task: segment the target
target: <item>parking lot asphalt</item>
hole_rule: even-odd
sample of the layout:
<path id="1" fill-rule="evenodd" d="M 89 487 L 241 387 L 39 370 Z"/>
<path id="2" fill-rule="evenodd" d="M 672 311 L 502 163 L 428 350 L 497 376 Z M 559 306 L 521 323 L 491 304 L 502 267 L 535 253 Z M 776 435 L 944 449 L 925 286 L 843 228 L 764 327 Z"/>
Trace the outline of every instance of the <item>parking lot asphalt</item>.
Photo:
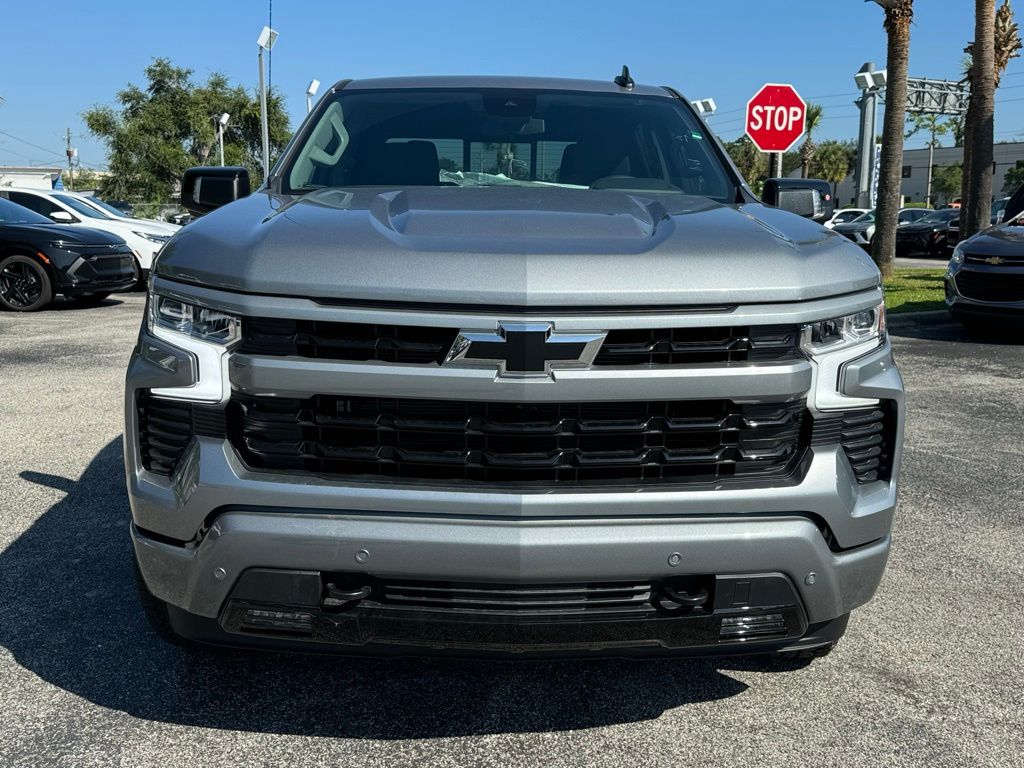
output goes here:
<path id="1" fill-rule="evenodd" d="M 902 491 L 889 568 L 875 601 L 854 613 L 847 636 L 832 655 L 807 666 L 750 660 L 521 662 L 383 661 L 269 654 L 191 653 L 162 643 L 144 623 L 133 589 L 121 452 L 121 400 L 124 369 L 141 314 L 143 297 L 135 293 L 87 310 L 62 305 L 35 315 L 0 315 L 0 766 L 455 766 L 721 766 L 1024 766 L 1024 612 L 1024 465 L 1020 454 L 1024 423 L 1024 346 L 998 341 L 975 342 L 941 313 L 893 319 L 894 346 L 907 383 L 909 411 Z"/>

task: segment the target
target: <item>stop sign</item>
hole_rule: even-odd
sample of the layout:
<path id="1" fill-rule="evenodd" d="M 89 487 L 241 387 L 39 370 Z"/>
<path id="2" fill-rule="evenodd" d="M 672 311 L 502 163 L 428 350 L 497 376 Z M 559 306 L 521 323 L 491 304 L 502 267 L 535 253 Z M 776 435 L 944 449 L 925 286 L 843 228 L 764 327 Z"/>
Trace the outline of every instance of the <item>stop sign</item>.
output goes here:
<path id="1" fill-rule="evenodd" d="M 803 134 L 805 129 L 806 105 L 795 89 L 791 85 L 781 84 L 765 84 L 747 104 L 746 117 L 746 133 L 762 152 L 787 152 Z"/>

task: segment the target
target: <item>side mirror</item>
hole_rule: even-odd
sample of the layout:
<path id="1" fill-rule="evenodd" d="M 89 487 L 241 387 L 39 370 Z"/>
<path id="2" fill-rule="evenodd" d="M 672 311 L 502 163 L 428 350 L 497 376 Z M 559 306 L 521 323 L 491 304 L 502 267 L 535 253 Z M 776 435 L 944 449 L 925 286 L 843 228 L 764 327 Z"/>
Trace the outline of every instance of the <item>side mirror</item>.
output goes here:
<path id="1" fill-rule="evenodd" d="M 200 216 L 222 206 L 249 195 L 251 191 L 248 171 L 243 167 L 195 167 L 185 171 L 182 181 L 180 202 L 182 206 L 195 216 Z"/>
<path id="2" fill-rule="evenodd" d="M 76 223 L 78 220 L 74 216 L 67 212 L 62 210 L 58 210 L 53 212 L 48 216 L 51 220 L 57 223 Z"/>
<path id="3" fill-rule="evenodd" d="M 769 205 L 821 223 L 829 220 L 835 211 L 830 182 L 822 180 L 779 178 L 780 179 L 766 179 L 761 201 Z"/>

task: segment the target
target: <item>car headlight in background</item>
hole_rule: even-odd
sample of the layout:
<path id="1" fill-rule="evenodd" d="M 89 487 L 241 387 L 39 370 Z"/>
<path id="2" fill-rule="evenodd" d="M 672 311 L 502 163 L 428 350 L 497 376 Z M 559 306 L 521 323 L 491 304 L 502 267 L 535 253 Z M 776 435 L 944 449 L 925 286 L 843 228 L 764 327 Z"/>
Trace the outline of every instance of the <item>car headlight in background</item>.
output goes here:
<path id="1" fill-rule="evenodd" d="M 133 234 L 155 244 L 161 245 L 167 242 L 171 237 L 171 235 L 155 234 L 139 231 L 132 230 Z"/>
<path id="2" fill-rule="evenodd" d="M 183 400 L 212 403 L 225 403 L 230 396 L 230 386 L 227 367 L 230 348 L 241 338 L 241 320 L 236 316 L 150 292 L 147 304 L 147 329 L 153 336 L 191 354 L 196 364 L 197 379 L 193 384 L 183 387 L 153 388 L 151 392 L 154 396 Z"/>
<path id="3" fill-rule="evenodd" d="M 886 339 L 885 304 L 881 303 L 876 306 L 847 315 L 806 324 L 802 329 L 801 348 L 814 365 L 814 381 L 810 404 L 819 410 L 842 409 L 878 403 L 875 399 L 851 397 L 842 393 L 841 373 L 846 363 L 878 348 Z"/>

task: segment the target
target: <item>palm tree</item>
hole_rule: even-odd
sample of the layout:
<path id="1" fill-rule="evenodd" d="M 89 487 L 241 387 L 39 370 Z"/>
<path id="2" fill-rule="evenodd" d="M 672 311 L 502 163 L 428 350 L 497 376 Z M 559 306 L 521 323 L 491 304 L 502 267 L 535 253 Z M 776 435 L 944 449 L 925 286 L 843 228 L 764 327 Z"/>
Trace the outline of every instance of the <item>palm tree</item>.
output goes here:
<path id="1" fill-rule="evenodd" d="M 995 61 L 995 0 L 975 0 L 975 39 L 971 47 L 971 96 L 967 117 L 970 157 L 968 177 L 966 181 L 968 196 L 961 218 L 961 237 L 970 237 L 989 221 L 991 212 L 994 129 Z"/>
<path id="2" fill-rule="evenodd" d="M 820 125 L 823 115 L 823 108 L 820 104 L 808 103 L 806 110 L 805 130 L 806 138 L 800 148 L 801 168 L 801 178 L 808 178 L 810 165 L 815 153 L 816 149 L 812 134 Z"/>
<path id="3" fill-rule="evenodd" d="M 853 148 L 844 142 L 834 141 L 824 141 L 816 148 L 810 171 L 814 177 L 829 181 L 832 185 L 834 200 L 836 197 L 837 185 L 847 177 L 853 165 L 854 153 Z"/>
<path id="4" fill-rule="evenodd" d="M 876 215 L 876 231 L 872 241 L 872 256 L 885 278 L 891 275 L 895 256 L 895 239 L 900 205 L 903 153 L 903 141 L 910 41 L 910 30 L 913 17 L 913 0 L 875 0 L 885 11 L 884 27 L 887 34 L 887 65 L 886 108 L 884 117 Z"/>
<path id="5" fill-rule="evenodd" d="M 964 123 L 964 154 L 961 202 L 964 212 L 961 223 L 961 236 L 966 237 L 987 226 L 991 216 L 992 178 L 991 164 L 994 121 L 994 94 L 1000 84 L 1002 75 L 1011 60 L 1018 57 L 1022 43 L 1009 0 L 1004 0 L 998 11 L 994 10 L 995 0 L 976 0 L 976 28 L 975 41 L 966 46 L 965 79 L 971 86 L 971 97 Z M 979 55 L 990 56 L 991 70 L 985 62 L 985 75 L 976 63 Z M 983 33 L 985 41 L 992 40 L 992 48 L 975 46 Z"/>

